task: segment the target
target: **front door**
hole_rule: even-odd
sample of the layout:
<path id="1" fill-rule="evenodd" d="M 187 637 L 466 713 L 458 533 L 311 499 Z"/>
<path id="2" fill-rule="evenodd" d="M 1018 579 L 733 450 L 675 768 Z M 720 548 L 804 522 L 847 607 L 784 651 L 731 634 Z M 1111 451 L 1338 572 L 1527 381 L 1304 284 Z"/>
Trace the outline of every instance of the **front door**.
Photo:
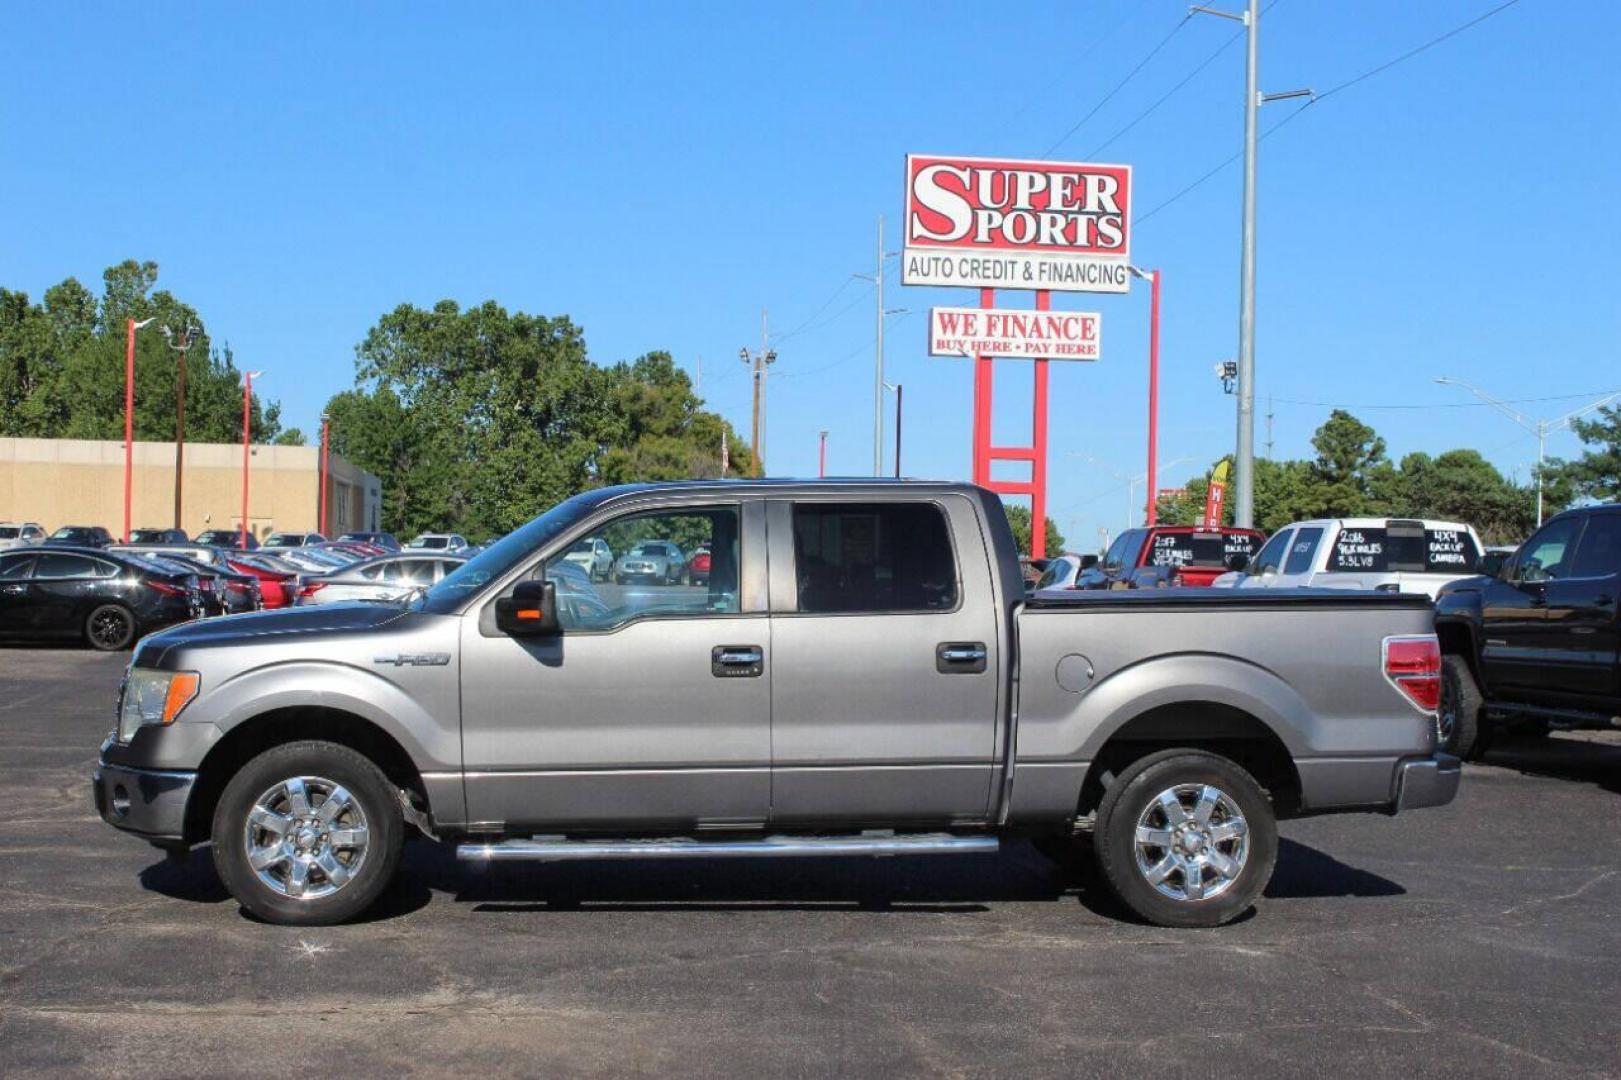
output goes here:
<path id="1" fill-rule="evenodd" d="M 761 826 L 770 812 L 770 718 L 773 652 L 763 587 L 763 526 L 757 519 L 760 505 L 733 502 L 603 514 L 558 540 L 534 562 L 556 584 L 562 633 L 554 637 L 513 637 L 494 629 L 492 596 L 462 620 L 462 677 L 464 767 L 469 820 L 476 827 L 548 830 L 672 830 Z M 686 548 L 708 543 L 714 556 L 710 578 L 703 586 L 658 580 L 598 584 L 563 558 L 578 538 L 599 535 L 617 552 L 659 540 Z M 762 583 L 759 593 L 739 586 L 752 572 Z"/>
<path id="2" fill-rule="evenodd" d="M 0 634 L 19 635 L 27 633 L 32 628 L 34 606 L 30 592 L 29 578 L 37 557 L 33 552 L 9 554 L 0 559 Z"/>
<path id="3" fill-rule="evenodd" d="M 988 814 L 1002 666 L 995 598 L 976 512 L 966 497 L 906 501 L 810 500 L 772 502 L 769 514 L 772 576 L 773 820 L 784 823 L 832 822 L 872 826 L 980 821 Z"/>
<path id="4" fill-rule="evenodd" d="M 1488 685 L 1512 698 L 1517 692 L 1558 693 L 1569 673 L 1561 654 L 1565 631 L 1554 617 L 1550 602 L 1559 603 L 1562 595 L 1558 583 L 1572 575 L 1576 545 L 1583 524 L 1579 515 L 1553 519 L 1528 540 L 1515 556 L 1510 571 L 1489 586 L 1483 599 L 1481 656 Z"/>

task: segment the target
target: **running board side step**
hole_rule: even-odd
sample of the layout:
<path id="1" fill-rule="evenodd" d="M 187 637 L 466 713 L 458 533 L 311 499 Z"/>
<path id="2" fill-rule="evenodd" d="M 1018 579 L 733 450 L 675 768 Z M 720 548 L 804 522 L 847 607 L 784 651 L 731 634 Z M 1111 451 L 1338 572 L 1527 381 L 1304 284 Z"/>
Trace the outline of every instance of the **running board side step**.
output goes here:
<path id="1" fill-rule="evenodd" d="M 778 836 L 733 841 L 674 838 L 622 840 L 515 839 L 491 843 L 463 843 L 456 850 L 458 860 L 477 862 L 510 861 L 566 861 L 653 858 L 773 857 L 993 853 L 1000 849 L 1000 840 L 992 835 L 924 834 L 858 834 L 839 836 Z"/>

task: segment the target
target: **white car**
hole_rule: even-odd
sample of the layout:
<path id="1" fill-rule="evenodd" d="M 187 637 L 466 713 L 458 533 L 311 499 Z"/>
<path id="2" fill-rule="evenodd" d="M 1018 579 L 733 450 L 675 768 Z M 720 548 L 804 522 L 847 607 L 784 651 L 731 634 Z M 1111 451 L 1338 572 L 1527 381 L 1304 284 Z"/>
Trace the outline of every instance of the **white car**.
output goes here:
<path id="1" fill-rule="evenodd" d="M 460 534 L 419 534 L 402 550 L 446 552 L 459 552 L 469 548 L 469 542 Z"/>
<path id="2" fill-rule="evenodd" d="M 416 588 L 432 586 L 466 561 L 458 555 L 441 554 L 436 556 L 400 553 L 376 557 L 325 575 L 301 576 L 295 601 L 296 606 L 311 606 L 349 600 L 394 600 L 408 597 Z"/>
<path id="3" fill-rule="evenodd" d="M 564 561 L 577 566 L 584 571 L 592 581 L 607 581 L 613 571 L 614 563 L 614 555 L 607 543 L 600 538 L 591 537 L 578 540 L 564 556 Z"/>
<path id="4" fill-rule="evenodd" d="M 1433 598 L 1445 583 L 1474 575 L 1484 547 L 1471 525 L 1457 522 L 1388 518 L 1342 518 L 1295 522 L 1283 527 L 1270 537 L 1245 570 L 1219 577 L 1214 585 L 1241 588 L 1314 587 L 1429 594 Z"/>
<path id="5" fill-rule="evenodd" d="M 31 522 L 26 523 L 0 522 L 0 551 L 13 548 L 38 545 L 46 539 L 46 532 L 39 524 Z"/>

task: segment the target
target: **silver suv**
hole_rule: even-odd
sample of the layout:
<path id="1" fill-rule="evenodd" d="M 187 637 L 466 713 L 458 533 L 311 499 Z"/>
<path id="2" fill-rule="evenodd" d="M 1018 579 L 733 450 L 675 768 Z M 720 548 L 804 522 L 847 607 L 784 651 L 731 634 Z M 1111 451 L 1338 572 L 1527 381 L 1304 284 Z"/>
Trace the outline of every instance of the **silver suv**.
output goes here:
<path id="1" fill-rule="evenodd" d="M 24 523 L 0 522 L 0 550 L 37 545 L 45 540 L 46 532 L 39 524 L 31 522 Z"/>

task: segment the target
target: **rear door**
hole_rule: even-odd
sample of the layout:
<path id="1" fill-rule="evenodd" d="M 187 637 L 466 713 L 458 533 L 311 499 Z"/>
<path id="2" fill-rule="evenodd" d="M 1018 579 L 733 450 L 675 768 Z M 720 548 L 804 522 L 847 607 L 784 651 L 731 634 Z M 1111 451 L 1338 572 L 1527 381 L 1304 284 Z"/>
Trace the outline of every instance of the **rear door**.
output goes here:
<path id="1" fill-rule="evenodd" d="M 967 497 L 939 497 L 773 501 L 768 507 L 774 667 L 772 694 L 772 820 L 779 823 L 832 822 L 871 826 L 983 820 L 987 813 L 992 774 L 999 670 L 996 600 L 977 512 Z"/>
<path id="2" fill-rule="evenodd" d="M 1617 699 L 1618 622 L 1617 617 L 1618 578 L 1621 574 L 1621 513 L 1600 512 L 1589 515 L 1579 538 L 1569 576 L 1546 583 L 1547 608 L 1545 638 L 1549 672 L 1557 681 L 1557 689 L 1582 700 L 1573 704 L 1598 708 Z"/>
<path id="3" fill-rule="evenodd" d="M 75 636 L 80 633 L 79 618 L 88 600 L 92 598 L 100 564 L 98 560 L 72 553 L 47 553 L 39 555 L 29 586 L 31 625 L 38 634 L 54 636 Z"/>

